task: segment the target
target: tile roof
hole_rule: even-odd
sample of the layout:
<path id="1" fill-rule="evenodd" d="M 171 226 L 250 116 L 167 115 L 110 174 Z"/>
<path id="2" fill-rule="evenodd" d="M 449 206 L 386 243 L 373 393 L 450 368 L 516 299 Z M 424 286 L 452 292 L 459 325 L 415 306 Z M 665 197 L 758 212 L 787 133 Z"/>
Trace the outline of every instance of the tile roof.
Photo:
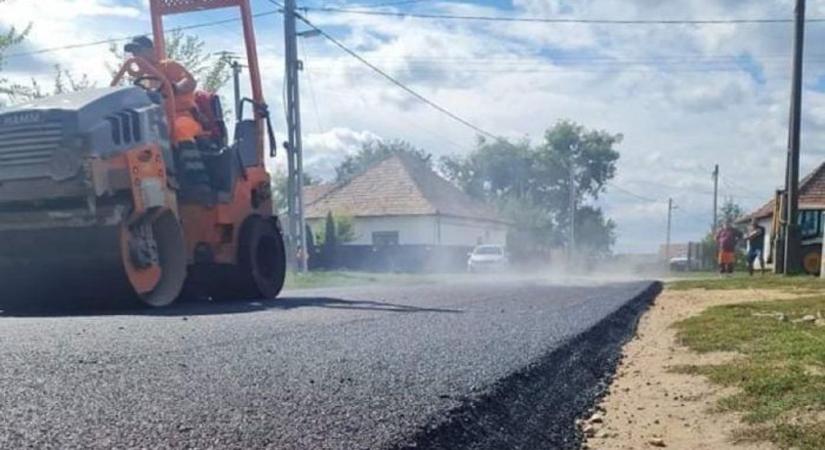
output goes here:
<path id="1" fill-rule="evenodd" d="M 313 203 L 326 194 L 336 186 L 332 183 L 324 183 L 322 184 L 305 186 L 303 191 L 304 197 L 304 204 L 307 205 Z"/>
<path id="2" fill-rule="evenodd" d="M 503 222 L 491 207 L 470 197 L 422 163 L 407 156 L 394 155 L 374 165 L 361 174 L 341 184 L 305 190 L 306 218 L 323 218 L 330 212 L 358 217 L 381 216 L 428 215 L 440 214 L 450 216 Z"/>
<path id="3" fill-rule="evenodd" d="M 800 181 L 799 194 L 799 205 L 800 209 L 825 209 L 825 163 L 823 163 L 814 170 L 808 174 Z M 760 219 L 772 216 L 774 208 L 774 201 L 772 198 L 762 206 L 738 221 L 743 222 L 755 218 Z"/>

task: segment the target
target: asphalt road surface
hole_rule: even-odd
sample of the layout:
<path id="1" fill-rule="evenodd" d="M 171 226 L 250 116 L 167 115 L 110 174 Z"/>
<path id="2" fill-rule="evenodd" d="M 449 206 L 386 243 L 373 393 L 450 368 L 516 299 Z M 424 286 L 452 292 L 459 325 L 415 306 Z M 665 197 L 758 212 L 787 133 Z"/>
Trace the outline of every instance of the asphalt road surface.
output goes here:
<path id="1" fill-rule="evenodd" d="M 516 396 L 503 380 L 526 380 L 529 367 L 554 380 L 557 363 L 539 364 L 561 346 L 621 309 L 651 286 L 648 282 L 619 283 L 588 287 L 560 286 L 534 281 L 480 282 L 476 283 L 334 289 L 287 292 L 282 300 L 262 302 L 187 303 L 162 311 L 71 312 L 23 313 L 12 310 L 0 314 L 0 448 L 116 448 L 371 448 L 461 446 L 482 448 L 494 445 L 461 440 L 455 427 L 462 410 L 485 415 L 480 406 L 496 390 Z M 637 316 L 633 314 L 613 320 L 626 329 Z M 475 419 L 462 418 L 467 427 Z M 503 425 L 496 433 L 508 434 Z"/>

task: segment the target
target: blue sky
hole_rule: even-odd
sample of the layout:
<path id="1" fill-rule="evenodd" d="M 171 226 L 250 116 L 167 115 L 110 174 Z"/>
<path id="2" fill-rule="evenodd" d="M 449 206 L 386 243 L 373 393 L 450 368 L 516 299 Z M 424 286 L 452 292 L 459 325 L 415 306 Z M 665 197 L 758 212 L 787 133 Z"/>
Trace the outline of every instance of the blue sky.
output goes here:
<path id="1" fill-rule="evenodd" d="M 666 198 L 673 197 L 678 207 L 673 221 L 675 242 L 701 238 L 711 221 L 711 173 L 714 163 L 721 166 L 720 192 L 750 209 L 761 204 L 781 182 L 787 133 L 791 25 L 612 25 L 481 23 L 354 15 L 309 11 L 309 18 L 375 63 L 425 95 L 488 130 L 513 138 L 541 139 L 544 130 L 560 119 L 571 119 L 590 127 L 625 134 L 616 185 L 639 196 L 612 189 L 599 203 L 619 225 L 617 251 L 652 252 L 665 238 Z M 474 133 L 417 102 L 319 38 L 302 40 L 300 50 L 307 69 L 301 75 L 308 170 L 327 176 L 336 163 L 368 139 L 405 139 L 438 156 L 466 152 L 473 147 Z M 684 0 L 677 2 L 647 0 L 516 0 L 511 1 L 426 1 L 381 8 L 390 11 L 571 18 L 652 19 L 792 18 L 792 0 Z M 26 51 L 149 32 L 149 19 L 145 0 L 9 0 L 0 7 L 0 27 L 33 25 L 30 41 L 16 51 Z M 810 24 L 807 40 L 803 171 L 825 160 L 825 53 L 815 45 L 825 39 L 825 23 Z M 106 84 L 108 51 L 104 45 L 9 59 L 4 74 L 22 82 L 34 78 L 47 84 L 56 63 Z M 283 39 L 280 16 L 272 15 L 255 20 L 266 91 L 273 111 L 281 111 Z M 240 51 L 240 34 L 235 23 L 191 31 L 206 40 L 212 51 Z M 169 19 L 167 26 L 183 26 L 231 17 L 226 11 L 212 11 Z M 355 3 L 313 0 L 300 5 L 356 7 L 384 2 L 378 0 Z M 809 0 L 809 17 L 825 17 L 825 0 Z M 255 12 L 274 11 L 274 6 L 265 0 L 252 0 Z"/>

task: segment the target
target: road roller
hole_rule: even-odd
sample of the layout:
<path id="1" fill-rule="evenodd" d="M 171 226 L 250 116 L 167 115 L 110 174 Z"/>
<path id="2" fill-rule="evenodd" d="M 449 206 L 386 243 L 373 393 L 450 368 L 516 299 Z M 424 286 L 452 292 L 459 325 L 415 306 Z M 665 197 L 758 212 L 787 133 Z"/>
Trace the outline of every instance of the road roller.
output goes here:
<path id="1" fill-rule="evenodd" d="M 0 112 L 0 295 L 46 295 L 117 302 L 139 302 L 152 307 L 164 307 L 187 293 L 214 298 L 261 299 L 276 298 L 283 286 L 286 266 L 282 227 L 273 211 L 270 177 L 266 167 L 266 142 L 274 155 L 275 142 L 262 88 L 249 0 L 150 0 L 155 51 L 159 60 L 165 59 L 163 18 L 169 15 L 231 7 L 240 14 L 245 43 L 248 84 L 249 98 L 236 98 L 234 128 L 230 136 L 218 94 L 196 92 L 204 132 L 185 150 L 175 136 L 175 87 L 146 61 L 136 57 L 127 59 L 110 86 L 36 100 Z M 200 170 L 197 185 L 185 173 Z"/>

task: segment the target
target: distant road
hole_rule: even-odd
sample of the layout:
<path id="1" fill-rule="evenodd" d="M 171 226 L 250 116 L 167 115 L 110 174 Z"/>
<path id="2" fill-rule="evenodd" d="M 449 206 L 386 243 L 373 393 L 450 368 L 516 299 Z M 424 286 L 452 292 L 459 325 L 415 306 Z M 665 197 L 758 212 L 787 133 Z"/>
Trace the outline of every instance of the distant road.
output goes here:
<path id="1" fill-rule="evenodd" d="M 512 447 L 530 447 L 546 441 L 549 449 L 575 440 L 571 413 L 560 413 L 565 407 L 580 408 L 587 402 L 582 393 L 594 392 L 598 372 L 607 370 L 616 346 L 633 328 L 651 283 L 639 282 L 579 287 L 520 281 L 494 282 L 289 291 L 282 300 L 263 302 L 185 303 L 163 311 L 83 312 L 34 314 L 6 311 L 0 314 L 0 448 L 147 447 L 334 449 L 374 449 L 410 446 L 494 448 L 511 439 Z M 555 351 L 569 339 L 599 324 L 611 328 L 590 333 L 595 350 Z M 543 421 L 531 425 L 519 415 Z M 577 388 L 568 379 L 589 385 Z"/>

